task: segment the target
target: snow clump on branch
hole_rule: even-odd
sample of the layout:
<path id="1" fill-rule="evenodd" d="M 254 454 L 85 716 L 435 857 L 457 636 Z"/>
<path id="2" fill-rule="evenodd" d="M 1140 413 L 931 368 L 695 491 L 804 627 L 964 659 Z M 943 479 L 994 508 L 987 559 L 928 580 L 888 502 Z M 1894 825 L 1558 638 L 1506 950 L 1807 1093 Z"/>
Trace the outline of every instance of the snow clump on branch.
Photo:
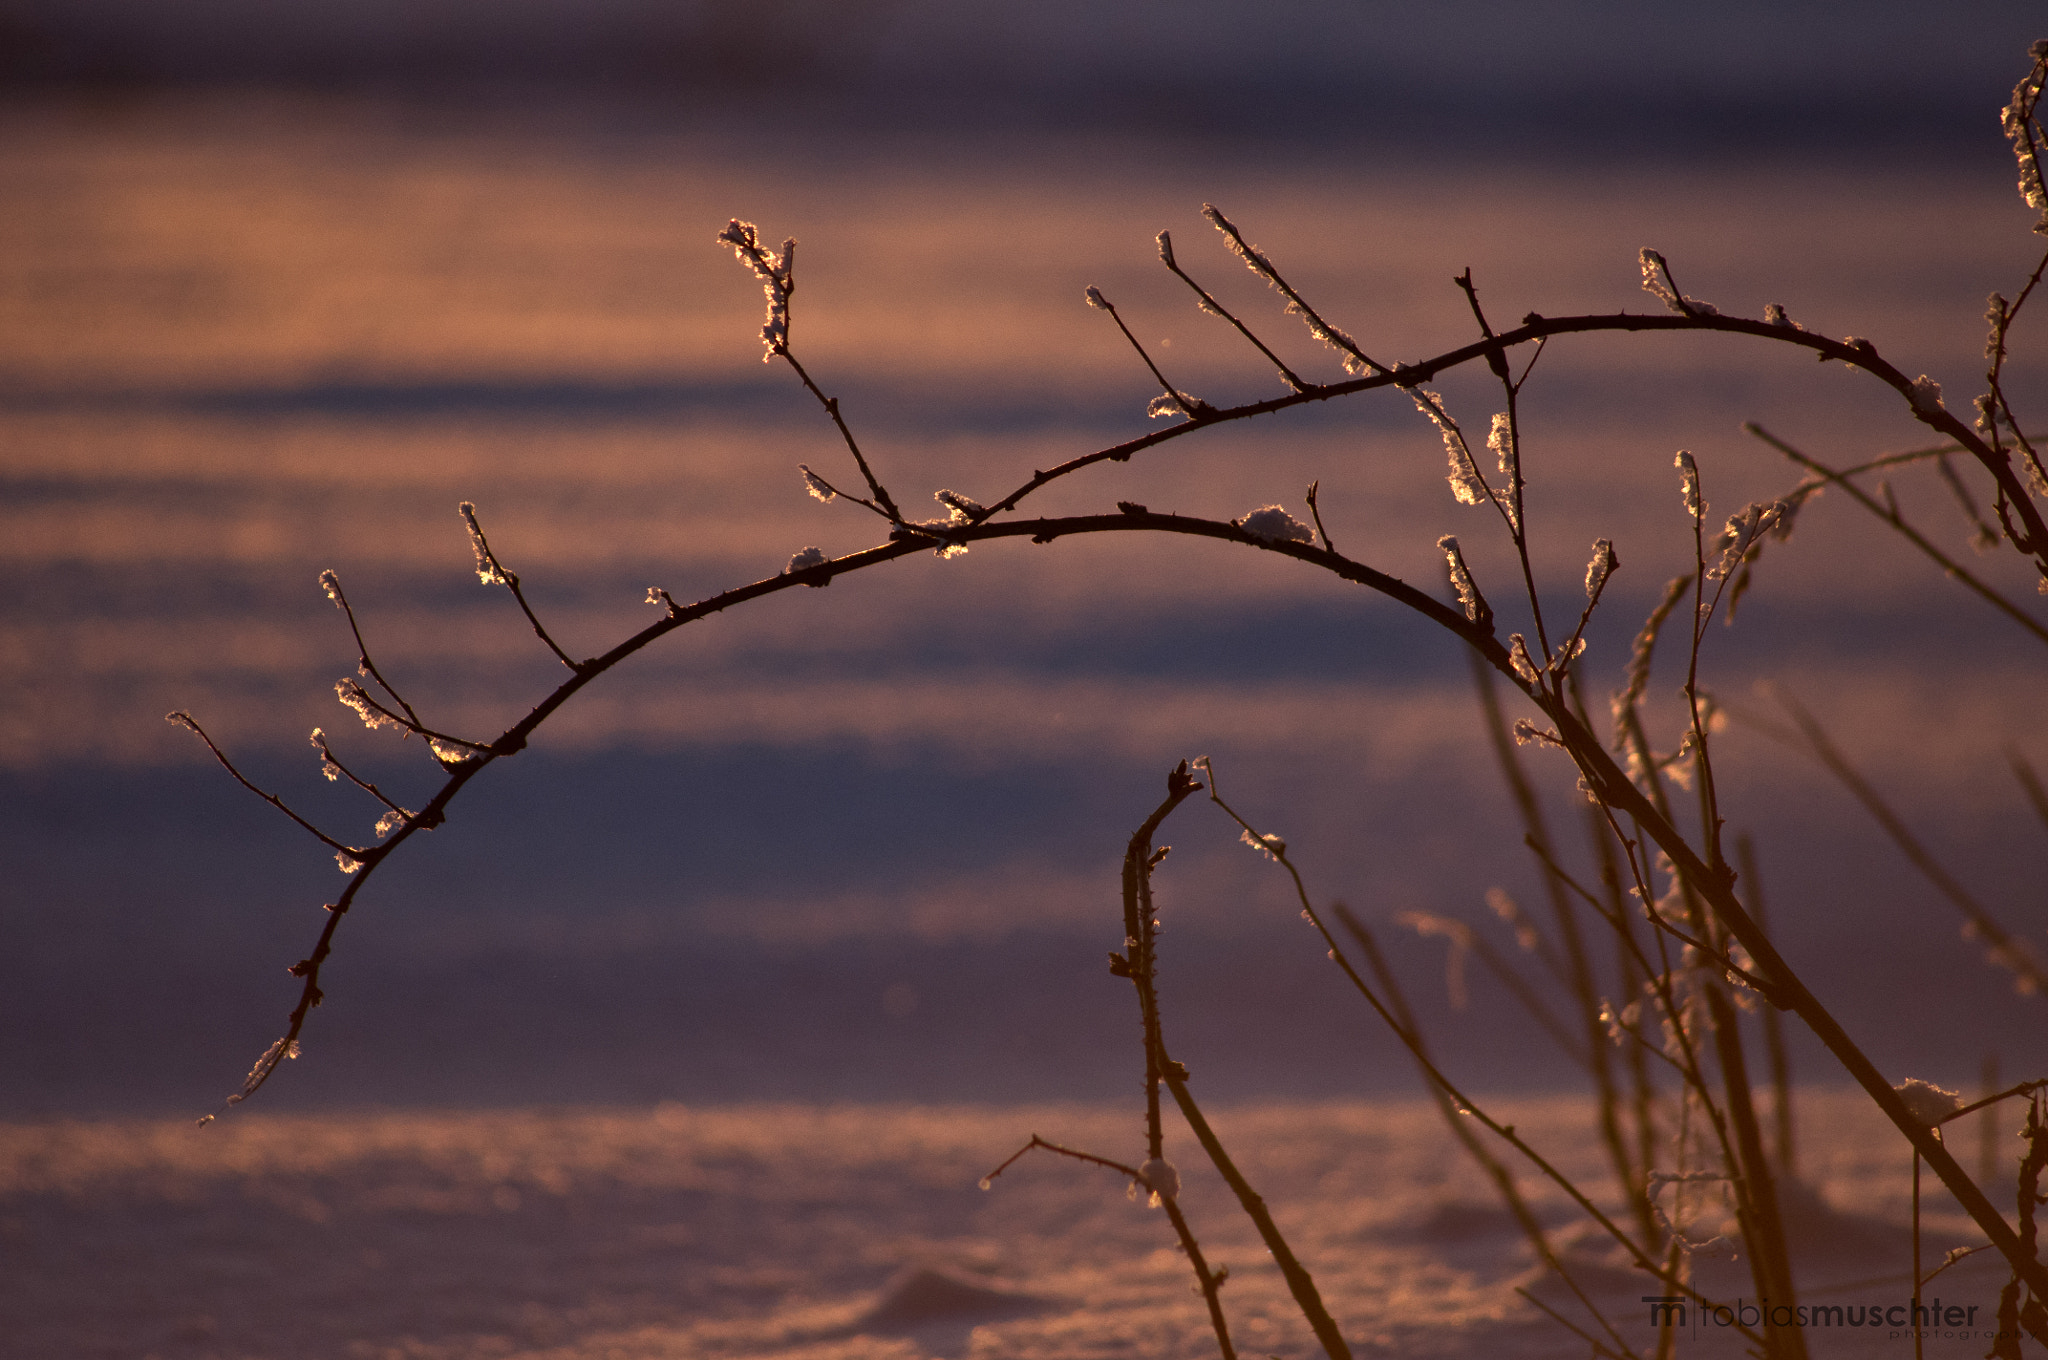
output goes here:
<path id="1" fill-rule="evenodd" d="M 1310 544 L 1314 543 L 1314 535 L 1309 526 L 1294 518 L 1289 512 L 1279 505 L 1269 505 L 1252 511 L 1236 522 L 1237 526 L 1253 537 L 1267 543 L 1295 542 Z"/>

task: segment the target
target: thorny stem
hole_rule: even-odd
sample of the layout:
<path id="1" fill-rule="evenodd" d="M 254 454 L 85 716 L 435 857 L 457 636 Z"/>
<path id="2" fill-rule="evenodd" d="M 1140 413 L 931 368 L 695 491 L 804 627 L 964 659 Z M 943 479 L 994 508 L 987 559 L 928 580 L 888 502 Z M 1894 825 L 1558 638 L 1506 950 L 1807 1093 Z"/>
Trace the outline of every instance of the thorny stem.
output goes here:
<path id="1" fill-rule="evenodd" d="M 1769 691 L 1797 727 L 1807 749 L 1859 801 L 1910 861 L 1963 915 L 1972 933 L 1986 944 L 1993 960 L 2013 972 L 2029 993 L 2048 994 L 2048 971 L 2035 959 L 2025 943 L 2012 937 L 1974 897 L 1939 864 L 1833 743 L 1815 718 L 1784 688 L 1772 685 Z"/>
<path id="2" fill-rule="evenodd" d="M 785 344 L 777 352 L 798 376 L 802 384 L 821 405 L 837 429 L 869 487 L 872 496 L 884 517 L 894 524 L 904 524 L 904 517 L 882 484 L 874 474 L 850 428 L 842 416 L 837 398 L 827 396 Z"/>
<path id="3" fill-rule="evenodd" d="M 1167 379 L 1121 317 L 1115 306 L 1105 298 L 1097 288 L 1089 287 L 1086 295 L 1090 305 L 1107 313 L 1161 387 L 1165 398 L 1191 421 L 1203 420 L 1213 408 L 1210 404 L 1177 388 Z"/>
<path id="4" fill-rule="evenodd" d="M 1446 1089 L 1432 1078 L 1426 1045 L 1396 977 L 1365 925 L 1342 903 L 1334 903 L 1331 909 L 1359 946 L 1398 1023 L 1397 1036 L 1418 1060 L 1418 1068 L 1448 1128 L 1490 1179 L 1538 1257 L 1560 1277 L 1590 1315 L 1596 1318 L 1612 1337 L 1614 1329 L 1555 1254 L 1541 1224 L 1521 1194 L 1506 1166 L 1489 1152 L 1467 1125 L 1463 1110 Z M 1586 1334 L 1521 1289 L 1524 1297 L 1583 1338 Z"/>
<path id="5" fill-rule="evenodd" d="M 167 721 L 186 728 L 198 736 L 222 767 L 244 787 L 280 811 L 331 849 L 354 860 L 361 860 L 372 851 L 357 849 L 329 836 L 288 806 L 281 798 L 262 789 L 244 776 L 191 715 L 181 710 L 166 715 Z"/>
<path id="6" fill-rule="evenodd" d="M 2014 472 L 2009 456 L 1938 405 L 1918 400 L 1915 384 L 1866 342 L 1848 343 L 1765 321 L 1715 315 L 1647 315 L 1624 313 L 1549 318 L 1530 313 L 1520 327 L 1411 365 L 1216 411 L 1205 420 L 1167 427 L 1035 473 L 974 523 L 949 534 L 958 543 L 1027 535 L 1039 543 L 1076 533 L 1164 531 L 1238 542 L 1295 558 L 1386 594 L 1466 641 L 1549 717 L 1592 795 L 1615 817 L 1629 817 L 1662 849 L 1769 980 L 1768 998 L 1799 1016 L 1921 1155 L 2037 1296 L 2048 1297 L 2048 1271 L 1924 1125 L 1920 1125 L 1876 1067 L 1785 962 L 1734 894 L 1733 876 L 1724 865 L 1704 863 L 1672 823 L 1660 815 L 1559 695 L 1521 684 L 1504 646 L 1465 619 L 1462 612 L 1397 579 L 1317 545 L 1256 540 L 1234 524 L 1152 513 L 1136 507 L 1114 516 L 1080 516 L 988 523 L 1040 488 L 1097 462 L 1117 461 L 1200 428 L 1384 387 L 1410 388 L 1470 361 L 1564 334 L 1709 331 L 1748 336 L 1800 348 L 1864 371 L 1898 393 L 1920 421 L 1964 449 L 1988 470 L 2019 523 L 2000 517 L 2007 539 L 2048 577 L 2048 525 Z M 798 585 L 811 585 L 925 549 L 928 536 L 907 537 L 794 574 L 783 574 L 729 590 L 667 615 L 585 664 L 479 756 L 452 765 L 448 781 L 421 812 L 437 814 L 494 757 L 522 750 L 530 734 L 592 679 L 676 628 L 740 603 Z M 416 820 L 368 853 L 322 933 L 316 954 L 323 959 L 340 915 L 372 873 L 421 824 Z M 316 997 L 317 959 L 308 959 L 306 985 L 286 1038 L 294 1041 Z M 241 1095 L 258 1090 L 291 1046 L 285 1041 L 251 1072 Z M 829 403 L 800 370 L 808 389 Z"/>
<path id="7" fill-rule="evenodd" d="M 1882 505 L 1850 479 L 1851 473 L 1837 471 L 1803 453 L 1753 422 L 1744 422 L 1744 430 L 1797 464 L 1825 479 L 1828 484 L 1839 487 L 1860 505 L 1894 529 L 1939 566 L 1945 574 L 1957 580 L 2044 644 L 2048 644 L 2048 630 L 1940 549 L 1905 521 L 1894 506 Z"/>
<path id="8" fill-rule="evenodd" d="M 1332 961 L 1406 1047 L 1432 1086 L 1518 1149 L 1566 1192 L 1649 1270 L 1657 1269 L 1637 1246 L 1571 1182 L 1515 1134 L 1513 1125 L 1501 1125 L 1488 1116 L 1443 1075 L 1421 1042 L 1419 1032 L 1367 984 L 1308 897 L 1304 883 L 1282 840 L 1259 832 L 1221 797 L 1214 770 L 1205 760 L 1199 763 L 1210 774 L 1210 799 L 1243 830 L 1244 835 L 1285 870 L 1292 881 L 1303 914 L 1319 934 Z M 1535 1244 L 1593 1316 L 1625 1352 L 1626 1344 L 1545 1246 L 1539 1231 Z M 1364 944 L 1376 954 L 1361 926 L 1351 926 Z M 1349 916 L 1341 906 L 1337 907 L 1341 919 Z"/>
<path id="9" fill-rule="evenodd" d="M 1220 1289 L 1227 1278 L 1227 1270 L 1211 1270 L 1185 1217 L 1172 1197 L 1161 1196 L 1158 1203 L 1165 1210 L 1196 1275 L 1223 1360 L 1235 1360 L 1236 1355 L 1220 1300 Z M 1141 1170 L 1123 1163 L 1051 1142 L 1034 1133 L 1026 1145 L 985 1176 L 980 1185 L 987 1190 L 993 1180 L 1031 1151 L 1040 1149 L 1115 1171 L 1129 1178 L 1134 1185 L 1145 1186 L 1145 1178 Z"/>
<path id="10" fill-rule="evenodd" d="M 399 707 L 415 728 L 423 726 L 416 712 L 386 679 L 374 664 L 352 608 L 343 591 L 336 572 L 324 570 L 319 578 L 322 586 L 346 616 L 358 648 L 358 663 L 360 671 L 375 681 L 379 686 Z"/>
<path id="11" fill-rule="evenodd" d="M 1185 1067 L 1170 1058 L 1159 1029 L 1156 995 L 1151 975 L 1134 966 L 1126 973 L 1138 990 L 1147 1019 L 1148 1047 L 1152 1050 L 1150 1066 L 1167 1085 L 1190 1128 L 1260 1234 L 1295 1301 L 1330 1360 L 1350 1360 L 1351 1350 L 1324 1304 L 1309 1272 L 1300 1264 L 1257 1193 L 1235 1165 L 1187 1088 Z M 1184 761 L 1168 776 L 1166 797 L 1132 837 L 1127 848 L 1123 871 L 1123 901 L 1126 924 L 1150 920 L 1151 907 L 1149 877 L 1158 860 L 1152 848 L 1152 837 L 1170 813 L 1201 787 Z"/>
<path id="12" fill-rule="evenodd" d="M 1157 237 L 1161 262 L 1197 294 L 1202 309 L 1227 321 L 1269 361 L 1274 364 L 1282 380 L 1297 394 L 1308 391 L 1312 385 L 1303 380 L 1241 321 L 1223 306 L 1205 289 L 1178 266 L 1173 252 L 1170 233 L 1162 230 Z"/>
<path id="13" fill-rule="evenodd" d="M 1539 802 L 1521 766 L 1489 673 L 1474 655 L 1472 668 L 1484 718 L 1496 759 L 1525 827 L 1525 838 L 1535 849 L 1543 871 L 1542 878 L 1563 945 L 1568 972 L 1564 981 L 1578 1004 L 1582 1027 L 1583 1061 L 1594 1077 L 1601 1133 L 1620 1184 L 1634 1188 L 1639 1179 L 1629 1157 L 1618 1118 L 1618 1098 L 1610 1062 L 1610 1045 L 1601 1022 L 1598 992 L 1571 901 L 1555 866 L 1556 860 Z M 1469 290 L 1469 272 L 1463 281 Z"/>

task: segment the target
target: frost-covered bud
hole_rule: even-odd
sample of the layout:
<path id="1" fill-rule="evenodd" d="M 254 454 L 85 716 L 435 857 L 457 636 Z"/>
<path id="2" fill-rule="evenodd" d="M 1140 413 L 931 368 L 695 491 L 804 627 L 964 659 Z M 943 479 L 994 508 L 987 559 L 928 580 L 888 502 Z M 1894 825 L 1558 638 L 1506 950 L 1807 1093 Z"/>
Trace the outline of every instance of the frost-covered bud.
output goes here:
<path id="1" fill-rule="evenodd" d="M 1585 588 L 1589 599 L 1597 599 L 1609 577 L 1620 566 L 1611 540 L 1602 537 L 1594 542 L 1585 580 Z"/>
<path id="2" fill-rule="evenodd" d="M 1513 470 L 1511 458 L 1513 448 L 1511 419 L 1506 412 L 1493 415 L 1487 443 L 1489 450 L 1495 454 L 1499 470 L 1504 475 L 1511 475 Z"/>
<path id="3" fill-rule="evenodd" d="M 336 573 L 330 569 L 321 571 L 319 578 L 319 583 L 325 595 L 339 607 L 342 599 L 341 588 Z"/>
<path id="4" fill-rule="evenodd" d="M 1643 289 L 1664 302 L 1669 310 L 1681 316 L 1719 316 L 1718 309 L 1697 299 L 1679 294 L 1671 281 L 1668 264 L 1658 251 L 1644 247 L 1639 253 Z"/>
<path id="5" fill-rule="evenodd" d="M 1169 231 L 1163 230 L 1155 237 L 1160 257 L 1163 263 L 1170 268 L 1177 268 Z"/>
<path id="6" fill-rule="evenodd" d="M 1945 412 L 1940 384 L 1923 373 L 1911 385 L 1910 399 L 1913 409 L 1921 415 L 1930 416 Z"/>
<path id="7" fill-rule="evenodd" d="M 481 582 L 485 584 L 509 584 L 508 579 L 495 560 L 488 547 L 477 519 L 473 503 L 464 501 L 459 504 L 458 510 L 467 530 L 475 559 L 475 568 Z"/>
<path id="8" fill-rule="evenodd" d="M 1540 680 L 1540 673 L 1534 664 L 1522 634 L 1517 633 L 1511 635 L 1509 648 L 1511 665 L 1515 672 L 1524 682 L 1533 686 Z"/>
<path id="9" fill-rule="evenodd" d="M 1682 473 L 1682 493 L 1686 510 L 1696 521 L 1702 519 L 1707 507 L 1701 495 L 1700 481 L 1697 466 L 1692 454 L 1685 450 L 1679 450 L 1673 463 Z"/>
<path id="10" fill-rule="evenodd" d="M 1446 410 L 1439 394 L 1417 387 L 1409 393 L 1418 407 L 1438 428 L 1443 440 L 1449 466 L 1448 480 L 1456 500 L 1461 504 L 1476 505 L 1488 498 L 1486 487 L 1473 461 L 1462 432 Z"/>
<path id="11" fill-rule="evenodd" d="M 1140 1169 L 1145 1187 L 1150 1190 L 1150 1205 L 1158 1208 L 1163 1200 L 1176 1200 L 1181 1188 L 1179 1173 L 1173 1164 L 1162 1158 L 1147 1159 Z"/>
<path id="12" fill-rule="evenodd" d="M 822 550 L 814 546 L 807 546 L 792 555 L 785 570 L 788 574 L 823 565 L 827 559 Z"/>
<path id="13" fill-rule="evenodd" d="M 1309 526 L 1296 519 L 1280 505 L 1269 505 L 1250 512 L 1237 522 L 1238 526 L 1251 536 L 1267 543 L 1293 542 L 1313 543 L 1314 535 Z"/>
<path id="14" fill-rule="evenodd" d="M 965 495 L 946 489 L 942 489 L 934 493 L 934 499 L 948 508 L 951 522 L 958 524 L 968 523 L 986 514 L 985 507 Z"/>
<path id="15" fill-rule="evenodd" d="M 1960 1110 L 1964 1103 L 1958 1093 L 1947 1090 L 1921 1080 L 1909 1078 L 1893 1088 L 1905 1105 L 1909 1114 L 1918 1122 L 1930 1126 Z"/>
<path id="16" fill-rule="evenodd" d="M 1438 547 L 1445 552 L 1450 580 L 1466 613 L 1467 620 L 1491 630 L 1492 611 L 1477 588 L 1476 583 L 1464 561 L 1457 538 L 1446 534 L 1438 540 Z"/>
<path id="17" fill-rule="evenodd" d="M 1112 311 L 1111 306 L 1097 287 L 1090 285 L 1085 290 L 1085 297 L 1088 305 L 1092 308 L 1105 311 Z"/>
<path id="18" fill-rule="evenodd" d="M 1770 325 L 1794 331 L 1804 331 L 1804 327 L 1791 320 L 1782 305 L 1777 303 L 1769 303 L 1765 310 L 1765 320 Z"/>

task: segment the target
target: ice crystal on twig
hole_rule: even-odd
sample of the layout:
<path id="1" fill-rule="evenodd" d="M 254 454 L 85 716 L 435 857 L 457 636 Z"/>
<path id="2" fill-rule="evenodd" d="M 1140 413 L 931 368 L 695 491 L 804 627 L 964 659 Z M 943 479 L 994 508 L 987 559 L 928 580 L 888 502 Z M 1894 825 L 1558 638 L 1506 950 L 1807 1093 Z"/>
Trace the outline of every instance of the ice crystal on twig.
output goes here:
<path id="1" fill-rule="evenodd" d="M 357 713 L 367 728 L 374 731 L 386 725 L 404 726 L 399 720 L 376 703 L 362 686 L 353 679 L 343 678 L 336 682 L 335 689 L 339 703 Z"/>
<path id="2" fill-rule="evenodd" d="M 1148 418 L 1156 419 L 1182 415 L 1193 418 L 1196 412 L 1209 404 L 1189 393 L 1176 389 L 1169 393 L 1163 393 L 1151 399 L 1146 411 Z"/>
<path id="3" fill-rule="evenodd" d="M 2048 235 L 2048 185 L 2044 185 L 2041 162 L 2042 130 L 2036 114 L 2048 75 L 2048 42 L 2036 42 L 2029 51 L 2035 65 L 2015 87 L 2010 102 L 2000 113 L 2001 125 L 2012 146 L 2019 172 L 2018 189 L 2025 205 L 2042 213 L 2034 232 Z"/>
<path id="4" fill-rule="evenodd" d="M 1443 439 L 1449 466 L 1448 480 L 1457 502 L 1475 506 L 1488 498 L 1488 491 L 1472 459 L 1470 451 L 1460 428 L 1445 408 L 1439 394 L 1418 387 L 1409 391 L 1418 408 L 1437 426 Z"/>
<path id="5" fill-rule="evenodd" d="M 471 748 L 438 738 L 429 738 L 429 748 L 435 759 L 445 767 L 453 767 L 461 765 L 474 758 L 477 753 Z"/>
<path id="6" fill-rule="evenodd" d="M 1268 857 L 1277 861 L 1287 848 L 1286 840 L 1277 834 L 1271 833 L 1256 835 L 1249 830 L 1243 830 L 1240 837 L 1241 842 L 1263 853 Z"/>
<path id="7" fill-rule="evenodd" d="M 1212 204 L 1203 204 L 1202 214 L 1225 238 L 1230 249 L 1256 274 L 1286 298 L 1285 313 L 1301 316 L 1314 338 L 1340 353 L 1345 372 L 1355 374 L 1364 373 L 1375 366 L 1350 336 L 1328 322 L 1304 301 L 1284 279 L 1263 252 L 1246 240 L 1238 228 Z"/>
<path id="8" fill-rule="evenodd" d="M 1963 1102 L 1960 1095 L 1919 1079 L 1910 1078 L 1892 1088 L 1901 1099 L 1910 1115 L 1918 1122 L 1931 1126 L 1962 1108 Z"/>
<path id="9" fill-rule="evenodd" d="M 1602 538 L 1594 541 L 1585 579 L 1585 588 L 1589 600 L 1598 598 L 1608 579 L 1619 564 L 1611 539 Z"/>
<path id="10" fill-rule="evenodd" d="M 1673 463 L 1682 473 L 1682 494 L 1687 512 L 1697 522 L 1704 517 L 1706 506 L 1701 494 L 1699 474 L 1693 455 L 1689 451 L 1679 450 Z"/>
<path id="11" fill-rule="evenodd" d="M 404 809 L 394 808 L 386 811 L 375 825 L 375 833 L 378 838 L 382 839 L 405 824 L 414 815 Z"/>
<path id="12" fill-rule="evenodd" d="M 1910 401 L 1914 410 L 1921 415 L 1931 416 L 1945 412 L 1940 384 L 1927 375 L 1922 373 L 1911 385 Z"/>
<path id="13" fill-rule="evenodd" d="M 1712 547 L 1717 556 L 1705 573 L 1710 581 L 1727 578 L 1752 549 L 1761 536 L 1775 527 L 1786 513 L 1786 504 L 1780 500 L 1766 503 L 1753 502 L 1727 521 L 1725 529 Z"/>
<path id="14" fill-rule="evenodd" d="M 354 875 L 362 866 L 361 860 L 345 851 L 336 851 L 335 858 L 340 871 L 347 875 Z"/>
<path id="15" fill-rule="evenodd" d="M 1315 536 L 1309 526 L 1296 519 L 1280 505 L 1268 505 L 1250 512 L 1236 522 L 1240 528 L 1253 537 L 1268 543 L 1293 542 L 1312 544 Z"/>
<path id="16" fill-rule="evenodd" d="M 330 782 L 338 781 L 342 773 L 339 766 L 331 759 L 323 728 L 316 727 L 310 732 L 309 741 L 312 746 L 321 753 L 321 773 Z"/>
<path id="17" fill-rule="evenodd" d="M 1518 677 L 1531 686 L 1537 685 L 1542 675 L 1533 662 L 1522 633 L 1511 634 L 1509 652 L 1511 665 Z"/>
<path id="18" fill-rule="evenodd" d="M 1085 300 L 1090 308 L 1106 311 L 1113 310 L 1097 286 L 1090 285 L 1085 290 Z"/>
<path id="19" fill-rule="evenodd" d="M 942 489 L 934 492 L 934 499 L 948 508 L 953 522 L 957 524 L 969 523 L 987 515 L 986 508 L 971 498 L 948 489 Z"/>
<path id="20" fill-rule="evenodd" d="M 489 548 L 477 519 L 473 503 L 464 500 L 457 507 L 466 527 L 475 558 L 475 568 L 481 582 L 485 584 L 510 584 Z"/>
<path id="21" fill-rule="evenodd" d="M 1505 411 L 1493 415 L 1487 442 L 1489 450 L 1495 454 L 1499 471 L 1505 476 L 1511 476 L 1514 470 L 1511 459 L 1512 449 L 1512 424 L 1510 416 Z"/>
<path id="22" fill-rule="evenodd" d="M 1645 247 L 1639 253 L 1643 290 L 1662 300 L 1670 311 L 1682 316 L 1693 317 L 1709 317 L 1719 315 L 1718 309 L 1712 305 L 1679 293 L 1672 280 L 1668 264 L 1658 251 Z"/>
<path id="23" fill-rule="evenodd" d="M 806 546 L 791 556 L 785 571 L 792 573 L 823 565 L 827 559 L 823 551 L 816 546 Z"/>
<path id="24" fill-rule="evenodd" d="M 1765 320 L 1770 325 L 1798 332 L 1804 332 L 1806 328 L 1791 319 L 1782 305 L 1777 303 L 1769 303 L 1765 309 Z"/>
<path id="25" fill-rule="evenodd" d="M 1479 590 L 1463 558 L 1457 537 L 1446 534 L 1438 540 L 1438 547 L 1445 553 L 1450 580 L 1464 609 L 1468 620 L 1491 631 L 1492 611 Z"/>
<path id="26" fill-rule="evenodd" d="M 1513 735 L 1517 745 L 1548 745 L 1563 749 L 1565 744 L 1557 732 L 1553 729 L 1537 727 L 1527 719 L 1517 719 L 1513 725 Z"/>
<path id="27" fill-rule="evenodd" d="M 752 270 L 763 284 L 767 312 L 761 335 L 765 348 L 763 363 L 788 351 L 790 313 L 789 301 L 793 288 L 793 260 L 796 240 L 786 239 L 779 254 L 764 247 L 755 224 L 733 219 L 717 239 L 733 248 L 738 259 Z"/>
<path id="28" fill-rule="evenodd" d="M 828 503 L 836 499 L 839 493 L 815 473 L 806 465 L 799 464 L 799 469 L 804 479 L 809 495 L 821 502 Z"/>

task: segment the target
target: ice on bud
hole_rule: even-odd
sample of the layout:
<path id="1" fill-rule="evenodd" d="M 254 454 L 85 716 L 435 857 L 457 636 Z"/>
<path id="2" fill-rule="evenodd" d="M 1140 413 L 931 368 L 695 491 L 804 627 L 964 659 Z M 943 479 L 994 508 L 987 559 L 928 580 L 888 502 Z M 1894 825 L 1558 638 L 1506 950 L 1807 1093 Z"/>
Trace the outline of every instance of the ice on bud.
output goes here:
<path id="1" fill-rule="evenodd" d="M 827 559 L 822 550 L 814 546 L 807 546 L 791 556 L 785 572 L 791 573 L 823 565 Z"/>
<path id="2" fill-rule="evenodd" d="M 508 578 L 499 566 L 489 549 L 477 519 L 473 503 L 464 501 L 459 504 L 458 510 L 468 532 L 475 559 L 475 568 L 481 582 L 485 584 L 509 584 Z"/>
<path id="3" fill-rule="evenodd" d="M 1465 611 L 1468 620 L 1483 627 L 1491 628 L 1492 611 L 1481 594 L 1463 558 L 1457 538 L 1446 534 L 1438 540 L 1438 547 L 1445 553 L 1451 582 Z"/>
<path id="4" fill-rule="evenodd" d="M 1141 1166 L 1140 1173 L 1145 1185 L 1150 1191 L 1150 1206 L 1159 1207 L 1162 1201 L 1177 1199 L 1181 1186 L 1179 1174 L 1174 1165 L 1163 1158 L 1150 1158 Z"/>
<path id="5" fill-rule="evenodd" d="M 1696 521 L 1704 517 L 1706 506 L 1701 495 L 1700 481 L 1697 466 L 1692 454 L 1685 450 L 1679 450 L 1673 463 L 1682 473 L 1682 493 L 1686 510 Z"/>
<path id="6" fill-rule="evenodd" d="M 948 508 L 952 522 L 959 524 L 965 524 L 986 515 L 987 511 L 981 504 L 966 496 L 948 489 L 942 489 L 934 493 L 934 499 Z"/>
<path id="7" fill-rule="evenodd" d="M 342 599 L 341 588 L 336 573 L 330 569 L 321 571 L 318 579 L 322 589 L 328 598 L 339 606 Z"/>
<path id="8" fill-rule="evenodd" d="M 1111 306 L 1097 287 L 1090 285 L 1085 290 L 1086 303 L 1092 308 L 1105 311 L 1112 311 Z"/>
<path id="9" fill-rule="evenodd" d="M 1915 412 L 1925 416 L 1931 416 L 1944 413 L 1941 385 L 1923 373 L 1911 384 L 1910 401 Z"/>
<path id="10" fill-rule="evenodd" d="M 1719 315 L 1718 309 L 1697 299 L 1678 293 L 1672 281 L 1668 264 L 1658 251 L 1644 247 L 1639 253 L 1643 290 L 1663 301 L 1669 310 L 1679 315 L 1691 317 Z"/>
<path id="11" fill-rule="evenodd" d="M 1585 580 L 1585 588 L 1589 599 L 1597 599 L 1609 577 L 1620 566 L 1611 540 L 1602 537 L 1594 542 Z"/>

